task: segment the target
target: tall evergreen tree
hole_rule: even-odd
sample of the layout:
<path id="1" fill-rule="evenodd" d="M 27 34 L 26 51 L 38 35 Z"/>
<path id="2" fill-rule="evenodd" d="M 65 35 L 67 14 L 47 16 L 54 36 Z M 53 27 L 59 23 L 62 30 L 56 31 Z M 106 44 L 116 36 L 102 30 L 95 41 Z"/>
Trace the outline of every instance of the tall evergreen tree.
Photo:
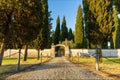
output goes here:
<path id="1" fill-rule="evenodd" d="M 15 25 L 17 26 L 16 24 L 20 24 L 18 25 L 20 26 L 15 28 L 17 32 L 16 33 L 23 45 L 24 44 L 25 46 L 25 48 L 24 61 L 28 60 L 27 59 L 27 54 L 28 46 L 32 40 L 33 41 L 37 36 L 38 32 L 38 28 L 41 28 L 39 25 L 43 24 L 40 22 L 42 17 L 41 18 L 42 10 L 41 1 L 33 1 L 29 0 L 27 1 L 19 1 L 19 4 L 21 5 L 18 5 L 19 7 L 17 11 L 15 13 L 17 14 L 14 14 L 15 20 L 18 22 L 15 22 Z"/>
<path id="2" fill-rule="evenodd" d="M 47 48 L 51 48 L 51 43 L 52 45 L 51 39 L 51 35 L 52 31 L 51 33 L 52 25 L 51 21 L 54 19 L 51 17 L 51 13 L 53 12 L 49 11 L 48 15 L 49 13 L 48 18 L 48 24 L 49 22 L 48 31 L 48 44 Z"/>
<path id="3" fill-rule="evenodd" d="M 41 0 L 42 10 L 43 15 L 42 18 L 43 18 L 42 25 L 39 25 L 43 28 L 39 29 L 37 30 L 39 30 L 39 34 L 38 34 L 36 39 L 34 41 L 34 46 L 38 51 L 38 60 L 39 58 L 39 49 L 42 49 L 47 48 L 48 43 L 49 39 L 48 41 L 50 34 L 51 33 L 49 33 L 51 28 L 50 27 L 49 15 L 50 13 L 48 11 L 48 0 Z"/>
<path id="4" fill-rule="evenodd" d="M 75 43 L 77 48 L 82 48 L 83 46 L 82 47 L 83 43 L 83 23 L 82 10 L 81 6 L 79 4 L 78 9 L 76 18 L 75 31 Z"/>
<path id="5" fill-rule="evenodd" d="M 60 40 L 60 19 L 58 15 L 56 22 L 56 26 L 55 33 L 54 44 L 58 44 Z"/>
<path id="6" fill-rule="evenodd" d="M 51 43 L 54 43 L 55 38 L 55 34 L 54 29 L 51 34 Z"/>
<path id="7" fill-rule="evenodd" d="M 111 7 L 109 7 L 111 3 L 110 2 L 109 0 L 98 0 L 100 1 L 96 0 L 83 0 L 87 5 L 88 8 L 90 8 L 85 11 L 88 12 L 84 14 L 90 15 L 86 17 L 91 20 L 88 20 L 86 19 L 87 28 L 87 32 L 89 41 L 98 46 L 101 48 L 101 46 L 103 43 L 104 42 L 109 40 L 112 32 L 113 32 L 113 27 L 112 23 L 113 23 L 112 19 L 111 10 L 109 8 Z M 101 60 L 101 52 L 98 54 L 100 54 L 99 56 L 99 60 Z"/>
<path id="8" fill-rule="evenodd" d="M 83 4 L 84 19 L 85 29 L 85 31 L 88 45 L 88 48 L 91 48 L 91 43 L 89 39 L 89 34 L 86 33 L 89 33 L 88 28 L 89 27 L 91 26 L 88 26 L 93 24 L 91 23 L 90 19 L 87 18 L 90 17 L 91 13 L 89 9 L 89 4 L 87 0 L 82 0 Z"/>
<path id="9" fill-rule="evenodd" d="M 68 40 L 70 40 L 74 41 L 74 36 L 71 28 L 70 27 L 68 34 Z"/>
<path id="10" fill-rule="evenodd" d="M 113 21 L 114 25 L 113 25 L 115 29 L 113 33 L 112 34 L 113 44 L 114 42 L 114 47 L 116 50 L 116 45 L 117 45 L 116 41 L 117 39 L 117 35 L 118 23 L 119 22 L 118 19 L 118 13 L 116 7 L 114 5 L 113 10 Z"/>
<path id="11" fill-rule="evenodd" d="M 7 0 L 9 1 L 1 0 L 0 1 L 0 40 L 1 44 L 0 55 L 0 67 L 2 63 L 3 54 L 4 56 L 4 51 L 6 47 L 6 45 L 9 40 L 8 36 L 9 36 L 10 29 L 10 25 L 12 21 L 12 19 L 11 19 L 14 9 L 14 5 L 15 5 L 13 1 L 14 0 Z"/>
<path id="12" fill-rule="evenodd" d="M 1 42 L 3 43 L 1 47 L 0 58 L 0 64 L 2 63 L 2 59 L 5 47 L 6 47 L 6 43 L 9 42 L 5 40 L 10 40 L 6 38 L 10 38 L 8 36 L 9 32 L 15 33 L 14 34 L 12 41 L 14 39 L 16 44 L 22 43 L 24 44 L 28 43 L 27 44 L 31 41 L 36 37 L 38 31 L 38 27 L 41 28 L 39 25 L 41 25 L 41 22 L 40 22 L 42 18 L 41 16 L 42 12 L 41 10 L 42 10 L 40 6 L 42 6 L 39 3 L 39 1 L 33 1 L 29 0 L 25 1 L 15 0 L 10 0 L 6 1 L 2 0 L 1 2 L 0 0 L 0 15 L 1 15 L 0 19 L 1 23 L 0 24 L 5 27 L 1 30 L 3 31 L 2 36 L 1 36 L 3 41 Z M 11 27 L 11 23 L 12 21 L 12 25 Z M 15 19 L 10 19 L 13 18 Z M 39 5 L 37 5 L 38 3 Z"/>
<path id="13" fill-rule="evenodd" d="M 116 42 L 116 46 L 119 50 L 120 48 L 120 18 L 118 19 L 119 21 L 119 25 L 117 31 Z"/>
<path id="14" fill-rule="evenodd" d="M 49 21 L 48 14 L 49 14 L 48 9 L 48 0 L 41 0 L 42 4 L 42 10 L 44 15 L 43 18 L 43 25 L 42 26 L 44 27 L 42 31 L 41 29 L 42 33 L 43 36 L 42 37 L 44 41 L 41 43 L 44 44 L 40 47 L 43 48 L 41 47 L 46 48 L 47 48 L 48 43 L 48 39 L 49 39 L 48 35 L 50 35 L 49 32 L 50 30 L 49 23 L 48 19 Z"/>
<path id="15" fill-rule="evenodd" d="M 64 40 L 68 38 L 68 29 L 66 25 L 66 20 L 64 15 L 63 18 L 61 28 L 61 41 L 66 41 Z"/>

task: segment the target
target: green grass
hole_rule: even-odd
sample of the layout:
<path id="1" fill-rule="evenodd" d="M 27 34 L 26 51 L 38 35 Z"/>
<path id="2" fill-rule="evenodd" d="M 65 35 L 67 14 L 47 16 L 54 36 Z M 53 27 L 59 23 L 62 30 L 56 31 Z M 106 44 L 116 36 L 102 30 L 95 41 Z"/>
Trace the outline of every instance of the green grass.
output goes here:
<path id="1" fill-rule="evenodd" d="M 16 58 L 4 58 L 2 64 L 2 66 L 0 66 L 0 74 L 10 73 L 15 72 L 17 72 L 17 63 L 18 59 Z M 20 67 L 21 71 L 22 70 L 33 65 L 41 63 L 40 62 L 40 60 L 38 60 L 35 58 L 28 58 L 27 61 L 23 61 L 22 57 L 20 63 L 21 64 Z M 42 62 L 45 62 L 51 60 L 51 58 L 47 58 L 43 57 L 42 60 Z"/>
<path id="2" fill-rule="evenodd" d="M 120 65 L 120 58 L 103 58 L 103 63 L 111 64 L 112 63 L 119 63 Z"/>
<path id="3" fill-rule="evenodd" d="M 99 64 L 100 68 L 100 71 L 103 71 L 109 73 L 113 75 L 117 75 L 120 76 L 120 58 L 102 58 L 102 63 Z M 86 68 L 95 70 L 95 64 L 96 62 L 94 57 L 87 58 L 81 57 L 80 56 L 79 61 L 80 65 L 86 67 Z M 67 59 L 74 63 L 78 63 L 78 58 L 76 57 L 72 58 L 69 58 Z"/>
<path id="4" fill-rule="evenodd" d="M 13 64 L 11 65 L 16 64 L 17 64 L 18 60 L 17 58 L 4 58 L 2 64 L 3 65 L 8 65 Z M 26 62 L 25 63 L 21 57 L 20 63 L 21 61 L 21 64 L 28 63 L 36 63 L 40 61 L 34 58 L 28 58 Z"/>
<path id="5" fill-rule="evenodd" d="M 78 61 L 82 63 L 89 63 L 93 62 L 94 63 L 95 62 L 95 58 L 93 57 L 85 58 L 87 57 L 79 57 L 79 59 L 76 57 L 72 58 L 70 58 L 68 59 L 72 62 L 78 63 Z M 112 63 L 116 64 L 120 64 L 120 58 L 102 58 L 104 64 L 114 64 Z"/>

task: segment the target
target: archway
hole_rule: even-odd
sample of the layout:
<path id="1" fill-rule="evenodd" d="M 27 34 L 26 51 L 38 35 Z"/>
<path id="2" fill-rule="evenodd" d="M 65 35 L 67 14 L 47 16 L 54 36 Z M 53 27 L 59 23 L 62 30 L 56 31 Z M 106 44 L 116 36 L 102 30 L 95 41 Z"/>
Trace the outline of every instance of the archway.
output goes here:
<path id="1" fill-rule="evenodd" d="M 51 49 L 51 53 L 52 57 L 56 57 L 67 56 L 69 55 L 69 47 L 65 45 L 61 44 L 57 44 L 57 45 L 52 44 Z"/>
<path id="2" fill-rule="evenodd" d="M 61 46 L 56 46 L 55 49 L 55 57 L 60 57 L 65 56 L 65 47 Z"/>

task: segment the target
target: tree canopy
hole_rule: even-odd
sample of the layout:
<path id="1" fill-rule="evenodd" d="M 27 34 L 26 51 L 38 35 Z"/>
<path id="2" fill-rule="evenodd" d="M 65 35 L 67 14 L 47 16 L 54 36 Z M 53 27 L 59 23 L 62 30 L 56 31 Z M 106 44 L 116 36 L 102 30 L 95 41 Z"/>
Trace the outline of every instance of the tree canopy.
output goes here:
<path id="1" fill-rule="evenodd" d="M 112 17 L 111 13 L 112 15 L 110 8 L 109 10 L 110 2 L 109 0 L 98 0 L 100 1 L 96 0 L 83 0 L 84 7 L 85 21 L 87 35 L 87 39 L 88 38 L 91 43 L 92 41 L 92 43 L 97 45 L 98 44 L 103 44 L 101 43 L 105 42 L 110 39 L 111 34 L 113 31 L 113 27 L 114 29 L 113 24 Z"/>

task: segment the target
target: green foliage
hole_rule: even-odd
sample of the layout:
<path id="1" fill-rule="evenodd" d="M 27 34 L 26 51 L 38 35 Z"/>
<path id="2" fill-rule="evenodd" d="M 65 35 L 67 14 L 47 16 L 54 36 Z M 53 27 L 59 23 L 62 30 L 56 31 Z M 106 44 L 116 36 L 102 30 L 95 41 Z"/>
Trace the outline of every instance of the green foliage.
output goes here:
<path id="1" fill-rule="evenodd" d="M 96 0 L 83 0 L 84 10 L 85 18 L 84 16 L 85 20 L 85 24 L 86 26 L 87 38 L 90 40 L 88 41 L 96 45 L 96 44 L 100 44 L 100 45 L 104 43 L 102 42 L 107 42 L 110 38 L 111 34 L 113 30 L 113 26 L 112 23 L 113 25 L 112 17 L 110 9 L 110 4 L 111 4 L 109 0 L 98 0 L 100 1 Z"/>
<path id="2" fill-rule="evenodd" d="M 116 47 L 119 48 L 120 48 L 120 18 L 119 20 L 119 25 L 117 30 L 116 43 Z"/>
<path id="3" fill-rule="evenodd" d="M 55 33 L 54 44 L 59 44 L 60 38 L 60 19 L 58 15 L 56 22 L 56 26 Z"/>
<path id="4" fill-rule="evenodd" d="M 68 34 L 68 40 L 70 40 L 74 41 L 74 36 L 71 28 L 70 27 Z"/>
<path id="5" fill-rule="evenodd" d="M 42 19 L 41 16 L 42 16 L 42 12 L 41 9 L 42 9 L 40 5 L 39 6 L 40 2 L 41 1 L 32 1 L 30 0 L 26 1 L 19 1 L 18 3 L 19 5 L 17 6 L 17 10 L 15 10 L 14 19 L 15 17 L 14 26 L 16 26 L 18 27 L 15 27 L 15 31 L 16 29 L 15 33 L 18 39 L 19 37 L 20 41 L 17 41 L 19 42 L 21 41 L 24 45 L 25 44 L 31 41 L 36 38 L 36 37 L 38 33 L 38 29 L 41 24 L 40 20 Z"/>
<path id="6" fill-rule="evenodd" d="M 51 26 L 50 28 L 51 23 L 50 25 L 50 19 L 51 21 L 49 14 L 50 16 L 50 12 L 48 12 L 48 1 L 46 0 L 41 0 L 42 10 L 43 15 L 42 18 L 43 20 L 41 22 L 43 23 L 38 27 L 42 27 L 37 29 L 39 30 L 39 33 L 40 34 L 38 34 L 36 39 L 34 41 L 34 47 L 38 50 L 39 49 L 43 49 L 48 47 L 48 42 L 50 38 L 50 32 Z M 39 21 L 39 22 L 40 22 L 41 21 Z"/>
<path id="7" fill-rule="evenodd" d="M 83 46 L 83 32 L 84 34 L 83 27 L 83 23 L 82 10 L 81 6 L 79 5 L 76 18 L 75 31 L 75 43 L 77 48 L 82 48 Z"/>
<path id="8" fill-rule="evenodd" d="M 64 40 L 68 38 L 68 29 L 66 25 L 66 20 L 64 15 L 62 22 L 61 31 L 61 41 L 66 41 Z"/>
<path id="9" fill-rule="evenodd" d="M 55 34 L 54 29 L 51 34 L 51 42 L 54 43 L 55 38 Z"/>
<path id="10" fill-rule="evenodd" d="M 8 36 L 11 36 L 9 35 L 11 27 L 10 24 L 12 24 L 12 19 L 13 9 L 15 4 L 13 0 L 9 0 L 5 1 L 6 0 L 0 0 L 0 41 L 3 42 L 4 41 L 6 43 L 10 41 L 8 40 L 10 40 Z M 16 1 L 15 0 L 15 2 L 16 2 Z"/>
<path id="11" fill-rule="evenodd" d="M 113 3 L 116 7 L 119 13 L 120 13 L 120 1 L 118 0 L 113 0 Z"/>
<path id="12" fill-rule="evenodd" d="M 83 44 L 83 48 L 88 48 L 88 45 L 87 42 L 88 44 L 87 39 L 84 35 Z"/>
<path id="13" fill-rule="evenodd" d="M 50 13 L 49 11 L 48 13 L 48 4 L 47 0 L 37 0 L 33 1 L 29 0 L 0 0 L 0 41 L 2 45 L 3 43 L 3 47 L 1 47 L 0 58 L 0 66 L 1 64 L 1 63 L 4 51 L 5 48 L 13 48 L 15 44 L 16 47 L 16 44 L 25 44 L 23 45 L 30 44 L 34 39 L 36 44 L 36 46 L 35 47 L 43 49 L 44 48 L 46 48 L 49 40 L 47 39 L 50 39 L 50 35 L 47 35 L 50 33 L 51 25 L 50 20 L 51 22 Z M 11 46 L 12 44 L 12 47 Z"/>
<path id="14" fill-rule="evenodd" d="M 113 25 L 115 29 L 113 33 L 112 34 L 113 44 L 114 42 L 114 48 L 116 49 L 117 42 L 116 44 L 117 37 L 117 34 L 118 24 L 119 26 L 118 21 L 118 13 L 116 7 L 114 5 L 113 10 L 113 21 L 114 25 Z"/>

